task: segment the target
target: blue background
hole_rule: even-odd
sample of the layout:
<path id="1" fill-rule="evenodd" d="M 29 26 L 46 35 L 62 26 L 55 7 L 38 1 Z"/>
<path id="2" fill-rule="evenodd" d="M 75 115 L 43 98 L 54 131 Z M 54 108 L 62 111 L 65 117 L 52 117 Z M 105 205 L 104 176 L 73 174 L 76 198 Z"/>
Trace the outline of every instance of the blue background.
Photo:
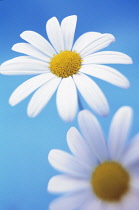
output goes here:
<path id="1" fill-rule="evenodd" d="M 105 118 L 97 116 L 107 137 L 109 125 L 113 115 L 117 109 L 124 105 L 130 105 L 134 110 L 134 117 L 132 129 L 130 136 L 132 136 L 139 131 L 139 11 L 139 0 L 86 0 L 84 1 L 78 0 L 4 0 L 0 2 L 0 63 L 20 55 L 21 54 L 11 51 L 12 45 L 18 42 L 23 42 L 19 36 L 24 30 L 32 30 L 37 32 L 46 37 L 45 26 L 47 20 L 55 15 L 60 21 L 65 17 L 74 14 L 78 15 L 78 20 L 75 39 L 85 32 L 91 31 L 95 31 L 103 33 L 112 33 L 116 38 L 116 42 L 110 45 L 106 50 L 111 50 L 120 51 L 125 53 L 132 57 L 134 65 L 112 65 L 118 70 L 126 76 L 131 81 L 131 87 L 126 90 L 118 88 L 98 79 L 94 79 L 100 86 L 108 99 L 111 109 L 110 115 Z M 0 75 L 0 210 L 47 210 L 49 203 L 56 196 L 47 193 L 47 185 L 49 178 L 58 173 L 49 165 L 47 158 L 49 151 L 54 148 L 57 148 L 68 151 L 66 140 L 66 132 L 72 126 L 77 126 L 77 119 L 72 123 L 64 123 L 58 116 L 55 103 L 55 95 L 42 112 L 36 118 L 31 119 L 27 116 L 26 111 L 27 105 L 31 96 L 30 96 L 22 102 L 14 107 L 11 107 L 8 103 L 8 99 L 15 88 L 32 76 L 8 76 Z M 83 105 L 87 108 L 86 104 Z"/>

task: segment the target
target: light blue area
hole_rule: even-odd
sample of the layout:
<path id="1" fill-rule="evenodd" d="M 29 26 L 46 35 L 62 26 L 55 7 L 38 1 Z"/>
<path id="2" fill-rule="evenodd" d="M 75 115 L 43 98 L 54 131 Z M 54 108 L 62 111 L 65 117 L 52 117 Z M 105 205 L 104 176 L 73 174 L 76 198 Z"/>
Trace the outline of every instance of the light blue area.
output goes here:
<path id="1" fill-rule="evenodd" d="M 112 33 L 116 38 L 116 42 L 110 45 L 106 50 L 111 50 L 120 51 L 125 53 L 132 57 L 134 65 L 112 65 L 129 79 L 131 83 L 130 89 L 126 90 L 118 88 L 98 79 L 94 79 L 100 86 L 107 97 L 110 105 L 111 111 L 110 115 L 106 119 L 97 116 L 107 137 L 109 125 L 112 117 L 118 108 L 124 105 L 130 105 L 134 110 L 134 116 L 131 137 L 139 131 L 139 11 L 139 4 L 138 0 L 86 0 L 84 1 L 78 0 L 4 0 L 0 2 L 0 63 L 12 58 L 21 55 L 11 50 L 12 45 L 22 41 L 19 35 L 26 30 L 32 30 L 37 32 L 46 37 L 45 26 L 48 19 L 55 16 L 61 21 L 66 16 L 74 14 L 78 15 L 78 22 L 76 32 L 75 39 L 82 34 L 89 31 L 95 31 L 103 33 Z M 10 95 L 16 87 L 29 78 L 29 76 L 5 76 L 1 75 L 0 78 L 0 152 L 0 210 L 47 210 L 50 201 L 55 197 L 47 192 L 47 184 L 50 177 L 57 173 L 49 164 L 47 158 L 48 154 L 51 149 L 56 148 L 69 151 L 66 142 L 66 132 L 72 126 L 77 126 L 76 120 L 72 123 L 64 123 L 59 117 L 56 110 L 55 99 L 55 95 L 45 109 L 34 119 L 28 118 L 26 112 L 27 105 L 31 96 L 30 96 L 22 102 L 14 107 L 12 107 L 7 103 Z"/>

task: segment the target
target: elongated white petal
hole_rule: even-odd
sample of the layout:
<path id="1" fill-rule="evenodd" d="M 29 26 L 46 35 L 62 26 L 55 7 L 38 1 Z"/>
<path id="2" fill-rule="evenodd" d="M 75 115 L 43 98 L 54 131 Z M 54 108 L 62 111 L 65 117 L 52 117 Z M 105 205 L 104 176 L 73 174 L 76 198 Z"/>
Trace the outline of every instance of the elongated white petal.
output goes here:
<path id="1" fill-rule="evenodd" d="M 108 159 L 108 155 L 106 143 L 104 135 L 100 126 L 97 120 L 93 114 L 87 110 L 84 110 L 80 112 L 78 116 L 78 122 L 82 133 L 89 146 L 94 154 L 95 154 L 99 161 L 103 161 Z"/>
<path id="2" fill-rule="evenodd" d="M 48 191 L 55 193 L 57 193 L 72 192 L 88 189 L 90 188 L 90 182 L 89 184 L 88 180 L 83 179 L 75 178 L 71 176 L 65 175 L 58 175 L 53 177 L 52 177 L 49 182 L 48 185 Z"/>
<path id="3" fill-rule="evenodd" d="M 64 41 L 65 45 L 65 50 L 71 50 L 73 43 L 75 31 L 76 27 L 77 17 L 76 15 L 71 15 L 73 16 L 69 16 L 63 19 L 61 23 L 61 27 L 63 34 Z"/>
<path id="4" fill-rule="evenodd" d="M 131 141 L 124 153 L 121 158 L 122 163 L 128 168 L 134 169 L 134 168 L 139 171 L 139 167 L 138 163 L 139 165 L 139 132 Z M 137 166 L 138 164 L 138 167 Z"/>
<path id="5" fill-rule="evenodd" d="M 111 34 L 103 34 L 98 38 L 96 39 L 80 52 L 80 54 L 84 60 L 84 57 L 90 54 L 95 53 L 95 52 L 100 50 L 108 46 L 113 42 L 115 41 L 115 39 L 113 35 Z"/>
<path id="6" fill-rule="evenodd" d="M 46 55 L 38 50 L 33 46 L 27 43 L 18 43 L 14 45 L 13 44 L 12 50 L 18 52 L 28 55 L 41 60 L 48 62 L 50 61 L 50 57 Z"/>
<path id="7" fill-rule="evenodd" d="M 85 190 L 83 191 L 82 191 L 75 193 L 69 194 L 67 195 L 54 200 L 54 201 L 50 203 L 49 209 L 52 210 L 71 210 L 80 209 L 86 200 L 87 200 L 91 193 Z"/>
<path id="8" fill-rule="evenodd" d="M 13 58 L 2 63 L 1 66 L 6 66 L 10 64 L 18 63 L 19 61 L 19 63 L 22 62 L 32 59 L 33 60 L 37 60 L 30 56 L 19 56 L 14 58 Z M 41 61 L 42 62 L 46 64 L 48 63 Z"/>
<path id="9" fill-rule="evenodd" d="M 42 61 L 26 57 L 27 56 L 20 56 L 22 57 L 18 57 L 5 62 L 1 65 L 1 71 L 0 73 L 7 75 L 28 75 L 35 74 L 46 73 L 50 72 L 49 67 L 48 69 L 48 64 Z"/>
<path id="10" fill-rule="evenodd" d="M 113 63 L 118 64 L 130 64 L 132 63 L 132 59 L 127 55 L 123 53 L 114 51 L 101 51 L 103 52 L 98 52 L 88 56 L 84 57 L 83 60 L 82 64 L 115 64 Z"/>
<path id="11" fill-rule="evenodd" d="M 25 32 L 21 33 L 20 37 L 31 44 L 32 45 L 42 52 L 48 56 L 52 57 L 54 53 L 55 54 L 56 53 L 54 49 L 46 39 L 39 34 L 33 31 L 23 31 Z"/>
<path id="12" fill-rule="evenodd" d="M 74 44 L 72 51 L 76 50 L 79 54 L 83 49 L 85 49 L 87 47 L 93 42 L 98 39 L 102 36 L 102 34 L 97 32 L 88 32 L 86 33 L 85 33 L 78 38 Z"/>
<path id="13" fill-rule="evenodd" d="M 91 173 L 89 167 L 88 169 L 87 165 L 83 165 L 81 161 L 79 161 L 74 157 L 66 152 L 56 149 L 52 149 L 54 150 L 51 150 L 48 156 L 48 159 L 51 165 L 58 170 L 67 174 L 73 176 L 80 178 L 89 178 Z"/>
<path id="14" fill-rule="evenodd" d="M 106 116 L 109 112 L 109 107 L 106 99 L 104 95 L 100 89 L 94 81 L 92 80 L 87 76 L 83 74 L 79 73 L 73 76 L 78 89 L 85 100 L 92 109 L 97 113 L 102 116 Z"/>
<path id="15" fill-rule="evenodd" d="M 10 97 L 9 101 L 10 105 L 14 106 L 15 105 L 22 101 L 24 99 L 34 91 L 45 83 L 49 80 L 55 76 L 50 73 L 48 73 L 44 74 L 38 75 L 28 80 L 23 83 L 18 87 L 15 90 Z"/>
<path id="16" fill-rule="evenodd" d="M 75 117 L 77 110 L 77 104 L 78 106 L 77 99 L 77 92 L 75 84 L 71 76 L 67 78 L 63 78 L 57 91 L 56 101 L 58 112 L 61 118 L 64 120 L 69 122 L 73 120 Z"/>
<path id="17" fill-rule="evenodd" d="M 132 110 L 130 107 L 126 106 L 122 107 L 117 111 L 112 120 L 109 132 L 109 144 L 108 142 L 110 157 L 115 160 L 119 160 L 119 158 L 121 158 L 122 153 L 125 146 L 125 142 L 126 142 L 131 125 L 132 117 Z"/>
<path id="18" fill-rule="evenodd" d="M 86 164 L 92 169 L 96 166 L 97 162 L 96 157 L 93 155 L 91 150 L 88 144 L 83 138 L 79 132 L 76 128 L 72 127 L 72 129 L 71 127 L 67 133 L 67 142 L 69 147 L 71 151 L 75 156 L 77 158 Z"/>
<path id="19" fill-rule="evenodd" d="M 83 65 L 81 69 L 80 68 L 80 72 L 93 76 L 106 81 L 112 84 L 122 88 L 129 88 L 130 84 L 130 83 L 126 77 L 121 74 L 121 73 L 114 69 L 114 68 L 102 65 L 99 65 L 91 64 L 89 65 Z"/>
<path id="20" fill-rule="evenodd" d="M 63 52 L 64 48 L 64 43 L 62 31 L 58 21 L 56 17 L 52 17 L 54 18 L 49 19 L 46 24 L 46 27 L 47 35 L 54 48 L 55 48 L 58 53 L 62 50 Z"/>
<path id="21" fill-rule="evenodd" d="M 36 91 L 30 101 L 28 105 L 27 112 L 30 117 L 34 117 L 37 116 L 46 105 L 49 101 L 56 90 L 61 80 L 60 78 L 54 77 Z"/>

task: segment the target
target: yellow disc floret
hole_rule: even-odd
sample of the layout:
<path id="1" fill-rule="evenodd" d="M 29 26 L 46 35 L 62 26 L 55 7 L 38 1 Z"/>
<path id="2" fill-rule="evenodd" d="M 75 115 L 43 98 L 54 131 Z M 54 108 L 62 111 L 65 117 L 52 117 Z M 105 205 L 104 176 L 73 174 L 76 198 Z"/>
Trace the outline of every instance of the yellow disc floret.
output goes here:
<path id="1" fill-rule="evenodd" d="M 122 165 L 116 162 L 112 161 L 106 161 L 108 162 L 104 162 L 97 166 L 92 174 L 91 179 L 91 184 L 93 192 L 95 193 L 98 198 L 104 201 L 111 202 L 116 202 L 120 201 L 123 196 L 128 192 L 129 188 L 129 184 L 130 178 L 129 174 L 126 169 L 122 167 Z"/>
<path id="2" fill-rule="evenodd" d="M 49 69 L 50 67 L 51 72 L 59 77 L 65 78 L 73 75 L 74 74 L 78 73 L 79 69 L 81 68 L 81 64 L 82 60 L 79 54 L 74 51 L 73 52 L 66 50 L 64 51 L 63 51 L 51 58 L 51 60 L 49 64 Z"/>

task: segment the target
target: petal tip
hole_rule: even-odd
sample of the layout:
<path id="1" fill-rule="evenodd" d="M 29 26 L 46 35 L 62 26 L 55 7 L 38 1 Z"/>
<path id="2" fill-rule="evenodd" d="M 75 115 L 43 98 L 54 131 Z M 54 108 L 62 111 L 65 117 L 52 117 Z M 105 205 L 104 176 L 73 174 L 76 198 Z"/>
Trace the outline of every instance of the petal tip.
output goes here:
<path id="1" fill-rule="evenodd" d="M 102 117 L 106 117 L 110 114 L 110 110 L 108 109 L 104 111 L 101 115 Z"/>
<path id="2" fill-rule="evenodd" d="M 105 107 L 101 112 L 101 109 L 99 115 L 103 117 L 107 117 L 109 115 L 110 111 L 109 105 L 107 103 Z"/>
<path id="3" fill-rule="evenodd" d="M 27 31 L 23 31 L 20 35 L 21 39 L 22 37 L 26 32 Z"/>
<path id="4" fill-rule="evenodd" d="M 58 149 L 54 149 L 50 150 L 50 151 L 48 155 L 48 160 L 51 165 L 51 159 L 52 159 L 54 154 L 57 150 Z"/>
<path id="5" fill-rule="evenodd" d="M 56 17 L 54 15 L 53 17 L 49 19 L 46 23 L 46 27 L 48 23 L 49 25 L 50 23 L 50 22 L 55 20 L 58 21 Z"/>
<path id="6" fill-rule="evenodd" d="M 68 123 L 74 122 L 72 121 L 75 119 L 76 113 L 73 114 L 72 112 L 72 114 L 68 113 L 62 113 L 58 110 L 59 117 L 64 121 Z"/>
<path id="7" fill-rule="evenodd" d="M 128 106 L 123 106 L 118 110 L 125 110 L 123 111 L 128 112 L 132 113 L 133 111 L 133 110 L 130 106 L 126 105 Z"/>
<path id="8" fill-rule="evenodd" d="M 129 64 L 133 64 L 133 61 L 131 57 L 129 57 Z"/>
<path id="9" fill-rule="evenodd" d="M 17 44 L 14 44 L 11 49 L 14 51 L 16 51 L 16 48 Z"/>
<path id="10" fill-rule="evenodd" d="M 16 104 L 12 97 L 9 98 L 9 103 L 11 106 L 15 106 Z"/>
<path id="11" fill-rule="evenodd" d="M 125 77 L 123 81 L 122 81 L 120 86 L 118 86 L 124 89 L 128 89 L 130 87 L 130 83 L 129 80 Z"/>
<path id="12" fill-rule="evenodd" d="M 127 82 L 124 87 L 126 89 L 128 89 L 130 87 L 130 83 L 127 79 Z"/>
<path id="13" fill-rule="evenodd" d="M 27 116 L 31 118 L 34 118 L 38 115 L 34 112 L 32 112 L 28 107 L 27 109 Z"/>
<path id="14" fill-rule="evenodd" d="M 133 110 L 130 106 L 126 105 L 128 106 L 124 106 L 120 107 L 116 113 L 116 114 L 119 113 L 120 113 L 120 115 L 126 116 L 130 116 L 131 121 L 130 119 L 131 122 L 133 114 Z"/>

